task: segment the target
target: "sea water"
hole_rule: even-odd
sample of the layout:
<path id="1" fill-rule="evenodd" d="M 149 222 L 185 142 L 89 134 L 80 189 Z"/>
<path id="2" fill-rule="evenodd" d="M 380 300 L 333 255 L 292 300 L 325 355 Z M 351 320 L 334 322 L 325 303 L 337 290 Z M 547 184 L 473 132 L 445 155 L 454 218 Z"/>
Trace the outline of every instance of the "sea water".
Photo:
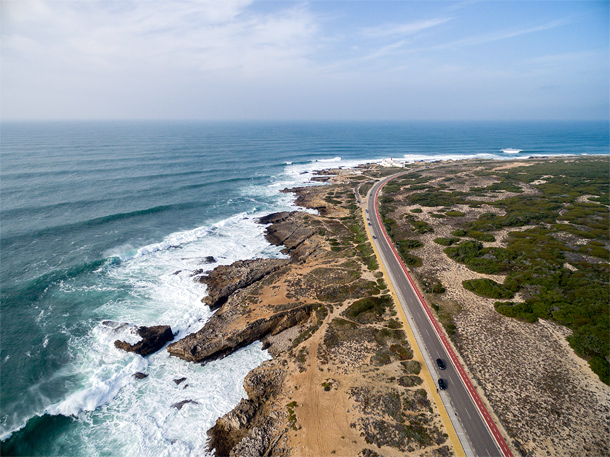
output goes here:
<path id="1" fill-rule="evenodd" d="M 115 339 L 137 342 L 133 326 L 169 324 L 179 339 L 202 328 L 212 312 L 200 301 L 207 291 L 192 278 L 193 271 L 255 257 L 281 257 L 280 248 L 268 244 L 257 218 L 272 212 L 296 209 L 293 196 L 280 190 L 307 184 L 315 170 L 392 158 L 406 161 L 474 158 L 507 159 L 557 155 L 608 154 L 608 124 L 603 122 L 526 122 L 296 123 L 112 122 L 52 122 L 44 123 L 3 123 L 1 134 L 1 272 L 2 295 L 1 324 L 1 390 L 0 433 L 3 454 L 20 455 L 105 456 L 171 456 L 206 455 L 206 430 L 245 396 L 242 384 L 246 373 L 270 357 L 257 342 L 223 359 L 202 366 L 170 357 L 164 349 L 146 358 L 114 348 Z M 519 155 L 502 153 L 502 149 L 521 149 Z M 132 375 L 139 371 L 149 375 L 140 381 Z M 171 405 L 190 399 L 180 410 Z"/>

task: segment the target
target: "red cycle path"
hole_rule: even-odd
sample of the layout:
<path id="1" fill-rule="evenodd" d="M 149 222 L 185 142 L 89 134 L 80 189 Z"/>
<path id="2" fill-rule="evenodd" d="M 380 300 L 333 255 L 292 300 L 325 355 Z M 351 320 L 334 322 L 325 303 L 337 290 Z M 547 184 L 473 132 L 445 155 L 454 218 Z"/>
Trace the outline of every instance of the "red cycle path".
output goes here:
<path id="1" fill-rule="evenodd" d="M 374 198 L 376 216 L 380 226 L 387 241 L 408 280 L 419 299 L 420 303 L 454 365 L 479 412 L 491 433 L 501 451 L 505 457 L 513 457 L 512 453 L 484 404 L 481 398 L 470 380 L 458 358 L 427 303 L 413 280 L 386 231 L 379 212 L 377 198 L 379 193 L 385 184 L 395 177 L 391 177 L 381 184 L 375 193 Z"/>

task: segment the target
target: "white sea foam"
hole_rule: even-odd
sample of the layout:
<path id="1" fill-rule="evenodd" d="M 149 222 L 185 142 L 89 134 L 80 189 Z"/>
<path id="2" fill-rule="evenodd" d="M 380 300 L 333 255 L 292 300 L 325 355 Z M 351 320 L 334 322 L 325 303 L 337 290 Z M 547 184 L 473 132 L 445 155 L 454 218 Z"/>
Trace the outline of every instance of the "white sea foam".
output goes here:
<path id="1" fill-rule="evenodd" d="M 500 157 L 494 154 L 486 153 L 478 153 L 476 154 L 441 154 L 432 156 L 425 154 L 407 154 L 403 155 L 403 159 L 401 161 L 408 163 L 419 162 L 430 162 L 450 160 L 482 159 L 494 159 Z"/>
<path id="2" fill-rule="evenodd" d="M 80 432 L 81 438 L 92 451 L 91 455 L 99 455 L 109 449 L 116 449 L 119 443 L 122 455 L 142 455 L 147 456 L 166 455 L 170 456 L 207 455 L 206 446 L 207 437 L 204 431 L 212 427 L 216 419 L 232 409 L 239 400 L 244 397 L 243 379 L 247 373 L 269 357 L 261 348 L 261 343 L 255 343 L 224 359 L 212 362 L 203 367 L 170 357 L 163 351 L 151 356 L 146 378 L 126 384 L 115 399 L 103 409 L 82 413 L 79 422 L 82 426 Z M 173 406 L 185 401 L 181 409 Z M 96 423 L 96 427 L 88 427 L 89 423 Z M 187 379 L 178 384 L 174 380 Z M 112 419 L 99 421 L 103 418 Z"/>
<path id="3" fill-rule="evenodd" d="M 319 162 L 323 162 L 321 163 L 328 162 L 341 162 L 342 158 L 340 157 L 333 157 L 335 158 L 323 159 L 318 159 L 315 161 Z"/>
<path id="4" fill-rule="evenodd" d="M 66 397 L 46 407 L 46 413 L 78 416 L 77 433 L 89 455 L 101 455 L 120 448 L 125 455 L 201 455 L 206 453 L 206 434 L 201 432 L 211 427 L 219 416 L 229 411 L 245 394 L 242 386 L 244 375 L 269 357 L 260 344 L 254 344 L 226 358 L 201 367 L 170 356 L 164 349 L 146 358 L 114 348 L 114 341 L 118 339 L 134 344 L 140 339 L 135 330 L 137 325 L 170 324 L 178 339 L 202 328 L 212 313 L 200 300 L 205 294 L 205 287 L 193 279 L 193 271 L 200 268 L 210 269 L 219 264 L 229 264 L 237 260 L 258 257 L 285 257 L 277 246 L 271 246 L 264 238 L 264 227 L 255 220 L 264 213 L 241 213 L 198 229 L 171 234 L 161 242 L 124 252 L 125 245 L 113 251 L 122 261 L 109 264 L 100 278 L 102 290 L 130 291 L 99 305 L 95 313 L 100 318 L 90 333 L 82 337 L 71 337 L 70 349 L 75 355 L 74 362 L 58 372 L 56 378 L 74 386 Z M 148 373 L 147 379 L 139 380 L 133 376 L 136 371 Z M 192 399 L 179 410 L 171 405 Z M 173 380 L 186 377 L 187 381 L 178 385 Z M 72 287 L 65 287 L 65 292 L 79 292 Z M 214 257 L 215 263 L 207 263 L 209 255 Z"/>
<path id="5" fill-rule="evenodd" d="M 56 380 L 70 386 L 70 393 L 46 407 L 46 413 L 79 416 L 75 426 L 84 451 L 89 455 L 102 455 L 120 450 L 125 455 L 201 455 L 206 453 L 206 435 L 202 432 L 211 427 L 217 418 L 231 409 L 245 394 L 242 386 L 244 375 L 270 357 L 258 342 L 233 354 L 225 359 L 213 362 L 203 367 L 170 357 L 164 349 L 146 358 L 114 348 L 114 341 L 118 339 L 134 344 L 140 339 L 135 330 L 137 325 L 170 324 L 178 339 L 202 328 L 212 313 L 200 300 L 205 294 L 205 287 L 193 279 L 193 271 L 202 268 L 209 270 L 219 264 L 229 264 L 237 260 L 258 257 L 284 257 L 277 246 L 271 246 L 264 238 L 264 227 L 255 220 L 268 212 L 255 211 L 242 213 L 195 229 L 171 234 L 160 242 L 138 247 L 124 245 L 108 251 L 106 256 L 116 259 L 99 272 L 99 283 L 77 285 L 65 283 L 64 293 L 103 291 L 105 295 L 116 297 L 98 305 L 94 313 L 99 319 L 86 336 L 73 337 L 69 329 L 63 329 L 70 338 L 70 350 L 75 360 L 56 374 Z M 269 197 L 272 210 L 294 209 L 294 195 L 279 193 L 282 188 L 308 184 L 315 170 L 340 166 L 354 166 L 362 161 L 345 161 L 337 158 L 331 161 L 288 164 L 272 184 L 249 189 L 254 201 Z M 140 381 L 132 375 L 139 370 L 149 375 Z M 171 405 L 190 399 L 180 410 Z M 207 263 L 202 259 L 213 256 L 215 263 Z M 173 381 L 183 377 L 188 379 L 179 385 Z"/>
<path id="6" fill-rule="evenodd" d="M 121 367 L 120 365 L 104 365 L 94 370 L 90 375 L 88 382 L 89 386 L 73 393 L 69 397 L 58 404 L 48 408 L 47 412 L 52 415 L 76 415 L 83 411 L 92 411 L 100 406 L 109 402 L 116 396 L 120 389 L 132 380 L 135 372 L 145 370 L 148 364 L 144 357 L 136 356 L 126 365 Z"/>

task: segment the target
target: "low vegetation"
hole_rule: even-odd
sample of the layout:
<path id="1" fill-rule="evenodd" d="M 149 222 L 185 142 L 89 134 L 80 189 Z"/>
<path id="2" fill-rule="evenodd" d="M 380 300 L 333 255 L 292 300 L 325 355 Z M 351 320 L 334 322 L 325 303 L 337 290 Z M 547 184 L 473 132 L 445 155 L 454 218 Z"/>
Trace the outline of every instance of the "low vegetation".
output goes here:
<path id="1" fill-rule="evenodd" d="M 515 294 L 505 287 L 505 286 L 487 278 L 477 279 L 463 281 L 464 288 L 484 297 L 500 299 L 512 298 Z"/>
<path id="2" fill-rule="evenodd" d="M 470 188 L 468 192 L 450 188 L 456 181 L 452 176 L 432 181 L 421 175 L 407 175 L 384 187 L 384 193 L 389 197 L 381 209 L 385 226 L 407 264 L 411 266 L 421 265 L 402 241 L 434 231 L 433 226 L 418 218 L 422 207 L 433 208 L 429 215 L 440 218 L 452 228 L 451 237 L 436 237 L 434 242 L 445 247 L 446 256 L 481 274 L 505 275 L 502 284 L 486 279 L 465 281 L 463 287 L 482 296 L 499 299 L 494 308 L 501 314 L 529 322 L 548 318 L 573 330 L 568 340 L 575 352 L 588 360 L 591 367 L 603 381 L 610 384 L 610 263 L 610 199 L 607 158 L 574 160 L 551 160 L 533 165 L 496 170 L 476 170 L 473 175 L 494 180 L 488 186 Z M 495 210 L 481 213 L 476 219 L 468 219 L 463 211 L 455 209 L 455 205 L 466 205 L 476 209 L 487 205 Z M 497 241 L 497 231 L 509 229 L 504 247 L 485 247 L 483 243 Z M 419 205 L 403 215 L 396 210 L 402 205 Z M 518 291 L 524 299 L 519 302 L 509 301 Z"/>

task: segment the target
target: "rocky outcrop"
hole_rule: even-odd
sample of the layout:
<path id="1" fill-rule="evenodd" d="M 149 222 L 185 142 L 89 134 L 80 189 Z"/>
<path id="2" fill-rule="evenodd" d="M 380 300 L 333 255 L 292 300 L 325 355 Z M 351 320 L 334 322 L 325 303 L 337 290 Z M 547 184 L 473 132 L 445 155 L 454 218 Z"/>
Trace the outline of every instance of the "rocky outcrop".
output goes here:
<path id="1" fill-rule="evenodd" d="M 199 405 L 197 404 L 200 404 L 196 401 L 189 399 L 174 403 L 176 404 L 172 404 L 172 407 L 177 408 L 175 409 L 181 410 L 183 406 L 190 403 L 191 404 Z"/>
<path id="2" fill-rule="evenodd" d="M 146 356 L 155 352 L 162 348 L 166 343 L 173 340 L 174 336 L 170 326 L 164 325 L 159 326 L 145 327 L 146 326 L 138 327 L 137 332 L 142 339 L 142 340 L 134 344 L 131 344 L 124 341 L 116 340 L 114 343 L 115 347 L 130 352 L 134 352 L 142 356 Z"/>
<path id="3" fill-rule="evenodd" d="M 267 238 L 274 244 L 284 244 L 292 259 L 258 259 L 239 261 L 227 266 L 219 266 L 198 280 L 208 286 L 208 295 L 202 301 L 213 309 L 219 309 L 199 332 L 189 335 L 183 339 L 168 346 L 168 352 L 172 355 L 190 361 L 201 363 L 228 355 L 238 349 L 270 335 L 275 335 L 308 319 L 314 306 L 300 304 L 284 305 L 279 309 L 262 305 L 253 311 L 245 302 L 237 298 L 240 293 L 248 291 L 264 278 L 286 267 L 293 261 L 303 261 L 320 249 L 319 242 L 315 238 L 312 230 L 305 225 L 304 220 L 305 213 L 293 212 L 284 212 L 269 215 L 259 219 L 262 224 L 271 224 L 267 230 Z"/>
<path id="4" fill-rule="evenodd" d="M 208 294 L 202 301 L 208 305 L 211 309 L 217 309 L 225 303 L 230 295 L 234 293 L 236 290 L 244 288 L 252 284 L 289 263 L 288 259 L 255 259 L 249 260 L 238 261 L 228 266 L 224 265 L 219 266 L 212 270 L 209 275 L 199 278 L 200 282 L 206 284 L 208 288 Z"/>
<path id="5" fill-rule="evenodd" d="M 308 214 L 301 212 L 280 212 L 268 215 L 259 219 L 261 224 L 271 224 L 266 230 L 266 238 L 270 243 L 278 246 L 282 245 L 286 247 L 281 252 L 288 253 L 293 261 L 303 261 L 315 252 L 319 247 L 319 243 L 313 239 L 314 231 L 306 225 L 304 218 Z"/>
<path id="6" fill-rule="evenodd" d="M 228 302 L 220 311 L 213 315 L 201 330 L 169 345 L 167 349 L 170 354 L 188 361 L 202 363 L 223 357 L 268 335 L 274 335 L 286 329 L 299 324 L 309 318 L 313 309 L 313 305 L 300 305 L 288 310 L 278 312 L 266 317 L 233 325 L 241 314 L 241 306 L 237 303 Z"/>
<path id="7" fill-rule="evenodd" d="M 215 425 L 208 432 L 210 450 L 215 450 L 215 455 L 219 457 L 260 457 L 267 454 L 277 442 L 282 433 L 281 426 L 283 422 L 281 413 L 269 411 L 267 402 L 280 392 L 286 372 L 276 361 L 267 361 L 247 375 L 244 381 L 244 387 L 248 395 L 248 399 L 241 400 L 237 407 L 217 420 Z"/>

